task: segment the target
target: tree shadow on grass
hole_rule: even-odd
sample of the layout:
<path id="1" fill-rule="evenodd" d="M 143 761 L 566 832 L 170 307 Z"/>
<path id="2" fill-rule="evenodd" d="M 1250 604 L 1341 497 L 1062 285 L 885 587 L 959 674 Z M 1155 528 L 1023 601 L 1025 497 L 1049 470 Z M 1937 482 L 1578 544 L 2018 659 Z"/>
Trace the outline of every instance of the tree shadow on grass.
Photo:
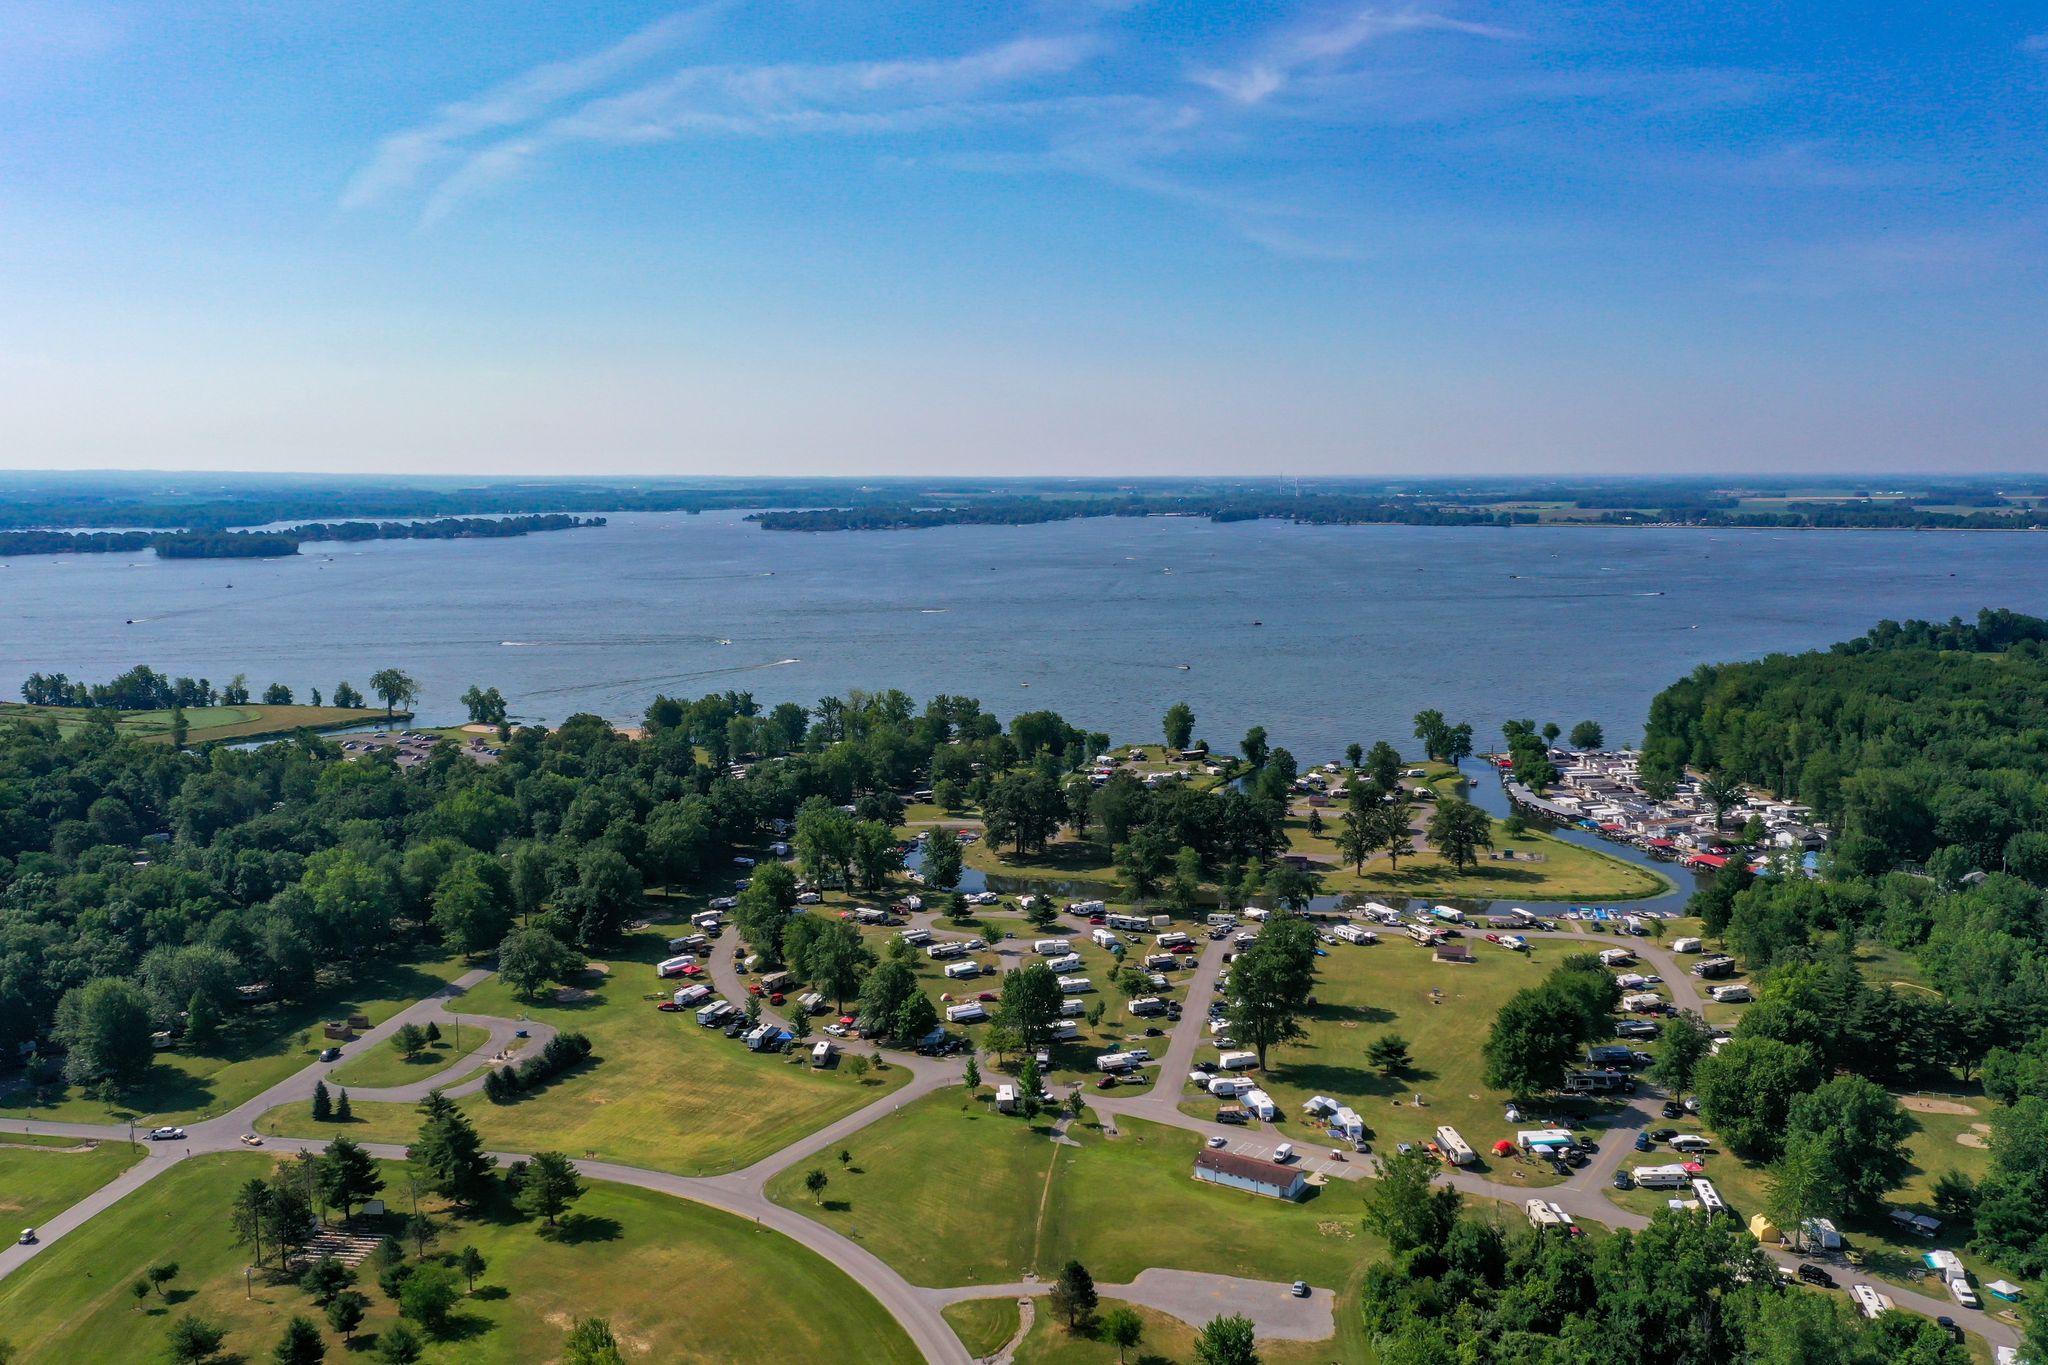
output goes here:
<path id="1" fill-rule="evenodd" d="M 621 1224 L 616 1220 L 608 1217 L 578 1213 L 572 1213 L 563 1216 L 553 1228 L 542 1226 L 540 1235 L 550 1241 L 564 1245 L 578 1245 L 593 1242 L 617 1240 L 622 1234 Z"/>
<path id="2" fill-rule="evenodd" d="M 477 1288 L 470 1294 L 471 1298 L 478 1301 L 502 1301 L 509 1298 L 509 1290 L 503 1286 L 495 1285 L 485 1285 Z"/>
<path id="3" fill-rule="evenodd" d="M 851 1212 L 851 1201 L 836 1199 L 823 1200 L 820 1206 L 825 1212 L 842 1213 Z"/>
<path id="4" fill-rule="evenodd" d="M 1394 1012 L 1375 1005 L 1324 1004 L 1317 1006 L 1316 1014 L 1318 1019 L 1352 1022 L 1362 1024 L 1380 1024 L 1393 1022 L 1399 1016 Z"/>
<path id="5" fill-rule="evenodd" d="M 438 1343 L 469 1341 L 482 1336 L 493 1330 L 496 1326 L 490 1319 L 480 1314 L 459 1312 L 452 1312 L 429 1334 L 432 1340 Z"/>

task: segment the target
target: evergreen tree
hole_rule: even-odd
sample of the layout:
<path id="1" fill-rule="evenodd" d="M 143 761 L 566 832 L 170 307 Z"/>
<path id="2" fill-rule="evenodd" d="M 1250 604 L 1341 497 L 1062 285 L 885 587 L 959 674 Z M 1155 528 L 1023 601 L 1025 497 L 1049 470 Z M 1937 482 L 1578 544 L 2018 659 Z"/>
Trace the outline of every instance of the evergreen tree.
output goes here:
<path id="1" fill-rule="evenodd" d="M 331 1120 L 333 1111 L 331 1098 L 323 1079 L 317 1080 L 311 1102 L 311 1117 L 313 1121 L 325 1123 Z"/>

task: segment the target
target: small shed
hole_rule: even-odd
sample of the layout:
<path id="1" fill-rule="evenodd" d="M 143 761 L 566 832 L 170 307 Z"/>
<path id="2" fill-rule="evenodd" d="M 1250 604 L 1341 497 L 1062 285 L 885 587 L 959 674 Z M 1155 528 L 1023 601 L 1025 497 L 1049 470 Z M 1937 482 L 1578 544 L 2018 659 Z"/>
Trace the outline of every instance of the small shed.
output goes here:
<path id="1" fill-rule="evenodd" d="M 1458 964 L 1471 964 L 1476 960 L 1470 950 L 1461 943 L 1448 942 L 1437 945 L 1433 959 L 1438 962 Z"/>

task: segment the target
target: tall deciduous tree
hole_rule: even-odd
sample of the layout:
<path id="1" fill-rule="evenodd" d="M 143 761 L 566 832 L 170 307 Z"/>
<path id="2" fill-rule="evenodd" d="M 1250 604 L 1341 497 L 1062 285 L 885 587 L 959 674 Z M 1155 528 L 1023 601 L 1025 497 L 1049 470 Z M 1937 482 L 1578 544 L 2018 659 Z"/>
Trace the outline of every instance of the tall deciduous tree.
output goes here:
<path id="1" fill-rule="evenodd" d="M 419 695 L 418 683 L 403 671 L 395 668 L 387 668 L 378 671 L 371 676 L 370 685 L 373 692 L 385 701 L 388 719 L 400 706 L 409 706 Z"/>
<path id="2" fill-rule="evenodd" d="M 1462 798 L 1450 798 L 1439 803 L 1429 822 L 1427 833 L 1429 841 L 1440 855 L 1449 860 L 1459 872 L 1478 863 L 1478 850 L 1492 847 L 1492 824 L 1486 812 Z"/>

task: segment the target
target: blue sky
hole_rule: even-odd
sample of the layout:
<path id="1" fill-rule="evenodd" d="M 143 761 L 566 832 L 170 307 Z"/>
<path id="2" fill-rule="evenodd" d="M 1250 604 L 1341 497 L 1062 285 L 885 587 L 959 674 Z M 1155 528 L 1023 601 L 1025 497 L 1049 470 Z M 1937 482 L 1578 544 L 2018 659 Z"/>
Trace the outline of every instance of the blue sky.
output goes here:
<path id="1" fill-rule="evenodd" d="M 0 1 L 0 465 L 591 473 L 1758 471 L 2048 469 L 2048 11 L 2038 5 L 1141 3 L 1112 0 L 715 0 L 703 5 Z"/>

